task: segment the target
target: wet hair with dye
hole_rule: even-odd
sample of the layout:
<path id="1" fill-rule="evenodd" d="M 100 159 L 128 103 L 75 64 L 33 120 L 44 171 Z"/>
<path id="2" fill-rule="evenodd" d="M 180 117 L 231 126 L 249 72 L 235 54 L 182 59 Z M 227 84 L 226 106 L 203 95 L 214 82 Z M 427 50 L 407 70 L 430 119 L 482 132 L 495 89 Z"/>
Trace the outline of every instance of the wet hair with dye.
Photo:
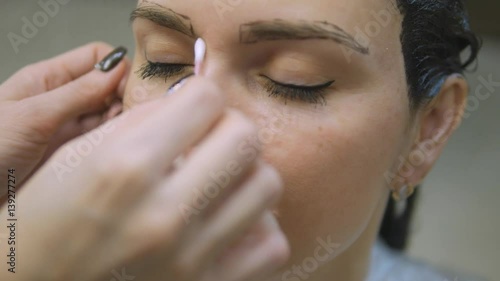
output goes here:
<path id="1" fill-rule="evenodd" d="M 443 83 L 447 77 L 453 74 L 463 74 L 468 67 L 475 62 L 481 45 L 480 41 L 471 29 L 467 12 L 463 0 L 396 0 L 396 4 L 403 16 L 401 39 L 411 108 L 414 113 L 438 94 Z M 394 215 L 394 202 L 390 198 L 378 236 L 390 247 L 399 250 L 405 250 L 410 230 L 410 224 L 416 201 L 418 197 L 418 191 L 408 199 L 407 209 L 399 218 Z M 468 52 L 465 58 L 461 56 L 468 48 Z"/>

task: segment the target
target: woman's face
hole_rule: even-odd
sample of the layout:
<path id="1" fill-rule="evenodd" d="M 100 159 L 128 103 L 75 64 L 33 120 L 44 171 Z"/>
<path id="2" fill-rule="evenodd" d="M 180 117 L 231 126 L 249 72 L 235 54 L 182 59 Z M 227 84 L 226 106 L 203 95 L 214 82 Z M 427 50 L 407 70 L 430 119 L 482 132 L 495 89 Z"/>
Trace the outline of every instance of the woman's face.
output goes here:
<path id="1" fill-rule="evenodd" d="M 203 74 L 221 85 L 227 95 L 228 105 L 243 112 L 260 126 L 259 140 L 263 145 L 263 157 L 280 171 L 285 183 L 285 194 L 277 210 L 279 221 L 291 244 L 292 256 L 287 271 L 293 264 L 300 265 L 306 257 L 314 257 L 314 251 L 319 245 L 318 238 L 339 245 L 332 256 L 348 256 L 358 245 L 371 242 L 376 233 L 389 190 L 386 173 L 393 172 L 409 142 L 410 116 L 404 65 L 400 42 L 401 18 L 390 0 L 258 0 L 246 1 L 151 0 L 139 2 L 139 7 L 150 12 L 138 11 L 133 26 L 136 39 L 136 52 L 124 100 L 127 109 L 147 100 L 160 98 L 172 84 L 194 71 L 192 67 L 164 67 L 158 64 L 193 64 L 193 48 L 196 37 L 202 37 L 208 45 Z M 240 152 L 253 158 L 257 141 L 250 141 L 240 146 Z M 175 21 L 181 23 L 178 27 L 180 31 L 161 25 L 168 25 Z M 148 60 L 156 64 L 147 66 Z"/>

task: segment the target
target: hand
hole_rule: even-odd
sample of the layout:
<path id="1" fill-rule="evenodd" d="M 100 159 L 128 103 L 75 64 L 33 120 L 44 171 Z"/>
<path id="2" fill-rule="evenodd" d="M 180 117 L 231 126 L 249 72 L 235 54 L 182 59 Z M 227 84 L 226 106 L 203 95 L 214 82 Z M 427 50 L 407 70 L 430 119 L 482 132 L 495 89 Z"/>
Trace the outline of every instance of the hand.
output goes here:
<path id="1" fill-rule="evenodd" d="M 114 96 L 120 95 L 125 85 L 128 62 L 119 64 L 112 72 L 104 73 L 94 69 L 94 65 L 112 50 L 110 46 L 100 43 L 93 43 L 51 59 L 28 66 L 18 72 L 0 86 L 0 160 L 0 179 L 6 179 L 7 169 L 16 168 L 18 182 L 24 182 L 35 169 L 40 165 L 59 147 L 67 141 L 98 126 L 108 114 L 114 114 L 121 103 L 110 104 Z M 5 194 L 5 189 L 1 189 L 0 198 Z"/>
<path id="2" fill-rule="evenodd" d="M 251 280 L 274 271 L 286 261 L 289 251 L 287 241 L 270 211 L 282 193 L 281 179 L 276 171 L 257 157 L 251 158 L 238 152 L 238 145 L 257 134 L 256 126 L 240 113 L 225 110 L 224 101 L 221 89 L 207 80 L 197 77 L 192 79 L 174 95 L 140 105 L 96 129 L 106 133 L 101 143 L 93 148 L 91 153 L 84 157 L 80 164 L 58 181 L 53 169 L 55 165 L 65 165 L 67 151 L 76 150 L 86 139 L 84 135 L 64 145 L 25 185 L 17 201 L 23 203 L 17 209 L 18 222 L 17 238 L 21 245 L 16 255 L 23 257 L 22 266 L 9 280 L 93 280 L 110 281 L 112 270 L 135 277 L 139 280 L 214 281 L 228 281 Z M 175 167 L 174 160 L 189 149 L 183 165 Z M 200 199 L 209 200 L 209 205 L 199 206 Z M 0 212 L 2 219 L 7 215 L 5 206 Z M 212 172 L 218 173 L 218 181 L 213 180 Z M 7 270 L 1 269 L 0 276 Z"/>

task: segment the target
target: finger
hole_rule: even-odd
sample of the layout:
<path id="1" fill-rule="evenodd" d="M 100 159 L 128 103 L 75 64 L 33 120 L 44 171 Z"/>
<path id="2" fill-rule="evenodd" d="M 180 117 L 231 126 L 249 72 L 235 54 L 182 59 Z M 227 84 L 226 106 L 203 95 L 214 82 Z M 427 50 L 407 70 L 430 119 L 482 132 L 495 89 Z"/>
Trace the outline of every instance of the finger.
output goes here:
<path id="1" fill-rule="evenodd" d="M 129 59 L 128 58 L 124 58 L 124 63 L 126 66 L 125 74 L 120 82 L 116 92 L 116 96 L 121 100 L 123 100 L 125 93 L 126 88 L 129 76 L 130 76 L 131 72 L 131 64 Z"/>
<path id="2" fill-rule="evenodd" d="M 124 113 L 118 117 L 118 126 L 124 128 L 119 136 L 114 137 L 113 146 L 117 148 L 144 154 L 141 158 L 148 162 L 149 173 L 164 173 L 171 166 L 173 161 L 189 147 L 200 141 L 212 129 L 224 113 L 224 98 L 220 89 L 212 82 L 204 78 L 192 78 L 178 94 L 166 97 L 140 105 Z"/>
<path id="3" fill-rule="evenodd" d="M 70 121 L 61 126 L 57 132 L 53 135 L 46 152 L 46 155 L 49 156 L 60 147 L 67 142 L 83 134 L 92 130 L 98 126 L 102 123 L 102 116 L 96 115 L 89 115 L 81 118 Z"/>
<path id="4" fill-rule="evenodd" d="M 180 264 L 192 264 L 201 265 L 211 261 L 214 256 L 218 256 L 222 250 L 226 248 L 237 240 L 255 224 L 266 210 L 275 204 L 282 192 L 282 185 L 280 177 L 274 169 L 266 164 L 258 163 L 261 167 L 257 168 L 255 176 L 243 184 L 244 185 L 228 198 L 224 205 L 219 208 L 211 218 L 203 222 L 196 235 L 196 239 L 192 239 L 179 260 Z"/>
<path id="5" fill-rule="evenodd" d="M 275 217 L 268 211 L 253 228 L 238 244 L 224 252 L 221 258 L 209 270 L 209 271 L 202 281 L 221 280 L 233 281 L 254 280 L 260 280 L 269 273 L 273 272 L 285 263 L 290 254 L 289 246 L 286 238 L 281 230 Z"/>
<path id="6" fill-rule="evenodd" d="M 195 208 L 197 213 L 206 215 L 224 199 L 248 172 L 255 163 L 257 152 L 252 157 L 239 151 L 248 141 L 248 138 L 256 135 L 256 127 L 241 114 L 234 111 L 228 111 L 217 128 L 212 131 L 205 139 L 204 141 L 191 151 L 187 159 L 184 160 L 183 166 L 179 168 L 169 181 L 172 188 L 178 191 L 180 203 L 186 208 Z"/>
<path id="7" fill-rule="evenodd" d="M 118 101 L 113 102 L 109 108 L 105 113 L 103 117 L 103 122 L 109 121 L 110 120 L 118 116 L 123 110 L 123 105 L 121 101 L 117 100 Z"/>
<path id="8" fill-rule="evenodd" d="M 105 102 L 116 90 L 124 74 L 126 67 L 122 62 L 111 71 L 106 73 L 96 70 L 88 73 L 75 80 L 44 94 L 31 97 L 23 100 L 24 105 L 28 108 L 30 113 L 36 116 L 45 123 L 57 127 L 68 120 L 82 115 L 101 110 L 106 106 Z"/>
<path id="9" fill-rule="evenodd" d="M 0 87 L 1 99 L 10 100 L 19 100 L 50 91 L 72 81 L 93 70 L 95 64 L 107 54 L 114 49 L 105 43 L 91 43 L 70 51 L 56 57 L 27 66 L 16 73 L 3 84 Z"/>

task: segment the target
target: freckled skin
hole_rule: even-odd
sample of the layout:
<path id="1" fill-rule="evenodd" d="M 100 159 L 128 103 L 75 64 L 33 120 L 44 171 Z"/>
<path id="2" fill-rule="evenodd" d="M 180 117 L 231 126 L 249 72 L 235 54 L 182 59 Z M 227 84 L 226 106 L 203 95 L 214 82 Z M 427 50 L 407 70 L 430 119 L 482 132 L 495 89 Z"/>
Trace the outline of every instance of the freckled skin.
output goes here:
<path id="1" fill-rule="evenodd" d="M 308 280 L 363 280 L 368 266 L 369 252 L 376 236 L 389 193 L 389 187 L 383 174 L 393 169 L 410 138 L 408 130 L 410 117 L 403 58 L 399 39 L 402 17 L 394 15 L 389 25 L 382 27 L 378 35 L 370 38 L 370 55 L 354 53 L 347 59 L 341 47 L 331 42 L 310 41 L 296 42 L 267 42 L 249 46 L 239 44 L 239 25 L 254 20 L 279 18 L 288 19 L 326 20 L 335 24 L 354 36 L 357 27 L 362 29 L 374 19 L 371 13 L 386 9 L 393 4 L 385 0 L 303 0 L 243 1 L 220 18 L 212 1 L 181 0 L 149 0 L 191 17 L 194 30 L 203 37 L 208 46 L 204 75 L 221 84 L 226 91 L 229 106 L 236 108 L 265 126 L 276 117 L 276 112 L 286 112 L 294 117 L 279 121 L 279 128 L 264 146 L 263 157 L 280 171 L 285 183 L 285 193 L 278 209 L 280 223 L 291 244 L 292 256 L 284 271 L 266 280 L 282 280 L 281 274 L 311 256 L 318 245 L 316 239 L 331 237 L 331 241 L 341 244 L 334 259 L 313 273 Z M 293 71 L 303 70 L 307 75 L 302 82 L 326 82 L 317 77 L 336 80 L 334 87 L 325 95 L 326 105 L 292 101 L 269 97 L 265 90 L 246 81 L 267 66 L 281 76 L 280 66 L 265 65 L 265 56 L 277 58 L 291 54 L 301 63 Z M 147 40 L 138 39 L 136 55 L 132 71 L 136 71 L 144 62 L 142 51 L 159 42 L 172 40 L 190 50 L 192 42 L 168 30 L 156 28 L 150 23 L 141 20 L 134 25 L 135 34 L 150 32 Z M 166 83 L 159 78 L 160 87 L 154 87 L 143 100 L 132 99 L 132 90 L 144 83 L 132 72 L 125 98 L 126 108 L 131 107 L 145 100 L 159 98 L 173 81 Z M 295 74 L 290 79 L 298 79 Z"/>

